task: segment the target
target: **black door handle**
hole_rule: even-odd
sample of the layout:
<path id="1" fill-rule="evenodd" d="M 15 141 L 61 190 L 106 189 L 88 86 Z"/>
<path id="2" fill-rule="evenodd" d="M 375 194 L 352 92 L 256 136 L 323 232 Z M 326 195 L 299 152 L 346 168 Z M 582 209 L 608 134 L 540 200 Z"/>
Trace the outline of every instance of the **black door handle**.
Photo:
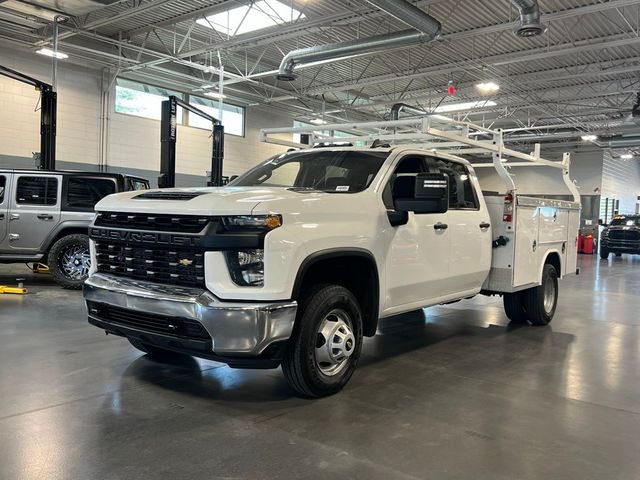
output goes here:
<path id="1" fill-rule="evenodd" d="M 434 225 L 434 229 L 437 230 L 445 230 L 449 227 L 447 226 L 449 225 L 441 223 L 437 223 Z"/>
<path id="2" fill-rule="evenodd" d="M 53 216 L 48 214 L 38 214 L 37 217 L 38 219 L 43 220 L 53 220 Z"/>
<path id="3" fill-rule="evenodd" d="M 479 227 L 482 229 L 486 229 L 490 227 L 491 226 L 490 223 L 485 222 L 481 222 L 483 223 L 480 223 Z"/>

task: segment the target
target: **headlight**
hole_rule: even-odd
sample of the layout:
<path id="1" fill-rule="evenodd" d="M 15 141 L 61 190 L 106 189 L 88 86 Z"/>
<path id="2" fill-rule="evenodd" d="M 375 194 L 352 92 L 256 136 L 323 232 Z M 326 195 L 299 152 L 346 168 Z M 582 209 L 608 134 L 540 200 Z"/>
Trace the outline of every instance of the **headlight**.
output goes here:
<path id="1" fill-rule="evenodd" d="M 264 285 L 264 250 L 260 249 L 252 250 L 226 251 L 225 254 L 230 274 L 233 281 L 240 286 L 251 286 L 260 287 Z"/>
<path id="2" fill-rule="evenodd" d="M 282 219 L 281 215 L 269 214 L 271 215 L 243 216 L 232 216 L 222 217 L 222 222 L 226 231 L 269 231 L 279 227 L 282 225 Z"/>

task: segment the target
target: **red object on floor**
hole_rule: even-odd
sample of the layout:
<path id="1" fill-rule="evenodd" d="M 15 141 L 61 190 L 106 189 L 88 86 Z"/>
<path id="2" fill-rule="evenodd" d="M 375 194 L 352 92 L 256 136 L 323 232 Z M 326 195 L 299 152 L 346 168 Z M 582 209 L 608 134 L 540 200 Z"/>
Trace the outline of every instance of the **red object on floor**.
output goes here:
<path id="1" fill-rule="evenodd" d="M 577 249 L 578 253 L 583 253 L 584 247 L 584 237 L 582 233 L 583 232 L 579 232 L 578 237 Z"/>
<path id="2" fill-rule="evenodd" d="M 592 235 L 588 235 L 584 237 L 584 242 L 583 253 L 586 254 L 594 254 L 593 250 L 594 244 Z"/>

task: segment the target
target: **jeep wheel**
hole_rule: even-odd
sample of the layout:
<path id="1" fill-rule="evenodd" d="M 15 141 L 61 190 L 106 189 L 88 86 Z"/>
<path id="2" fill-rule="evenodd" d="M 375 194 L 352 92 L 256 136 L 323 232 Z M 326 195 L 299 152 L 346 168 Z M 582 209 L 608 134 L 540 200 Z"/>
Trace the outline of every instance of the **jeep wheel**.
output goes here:
<path id="1" fill-rule="evenodd" d="M 529 320 L 533 325 L 542 326 L 547 325 L 553 318 L 557 306 L 558 290 L 558 275 L 555 268 L 549 264 L 545 264 L 542 276 L 542 282 L 540 286 L 534 287 L 526 291 L 525 302 L 525 308 L 527 312 Z"/>
<path id="2" fill-rule="evenodd" d="M 49 253 L 48 258 L 48 265 L 51 273 L 55 281 L 64 288 L 69 289 L 80 289 L 88 276 L 91 264 L 88 235 L 80 234 L 71 234 L 60 239 L 54 244 Z"/>
<path id="3" fill-rule="evenodd" d="M 600 252 L 600 258 L 603 259 L 608 259 L 610 252 L 609 250 L 603 247 L 601 247 Z"/>
<path id="4" fill-rule="evenodd" d="M 319 397 L 331 395 L 341 390 L 351 377 L 356 367 L 362 347 L 362 313 L 357 301 L 351 292 L 343 287 L 335 285 L 320 285 L 310 290 L 300 303 L 295 328 L 286 350 L 282 365 L 282 369 L 289 384 L 298 394 L 308 397 Z"/>

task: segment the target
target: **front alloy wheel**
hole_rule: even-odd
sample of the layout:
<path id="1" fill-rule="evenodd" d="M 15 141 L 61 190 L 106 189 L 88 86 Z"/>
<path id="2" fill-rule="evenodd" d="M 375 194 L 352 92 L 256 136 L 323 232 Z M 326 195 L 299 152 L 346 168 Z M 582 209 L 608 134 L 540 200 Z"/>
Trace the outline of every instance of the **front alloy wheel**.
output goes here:
<path id="1" fill-rule="evenodd" d="M 334 309 L 321 322 L 317 336 L 315 351 L 315 359 L 317 367 L 325 376 L 334 376 L 339 374 L 348 364 L 348 360 L 354 352 L 355 346 L 355 338 L 353 334 L 350 317 L 343 309 Z"/>
<path id="2" fill-rule="evenodd" d="M 88 276 L 91 264 L 89 240 L 87 235 L 79 234 L 72 234 L 61 238 L 54 244 L 49 253 L 47 262 L 51 273 L 57 283 L 64 288 L 71 289 L 80 289 Z"/>

